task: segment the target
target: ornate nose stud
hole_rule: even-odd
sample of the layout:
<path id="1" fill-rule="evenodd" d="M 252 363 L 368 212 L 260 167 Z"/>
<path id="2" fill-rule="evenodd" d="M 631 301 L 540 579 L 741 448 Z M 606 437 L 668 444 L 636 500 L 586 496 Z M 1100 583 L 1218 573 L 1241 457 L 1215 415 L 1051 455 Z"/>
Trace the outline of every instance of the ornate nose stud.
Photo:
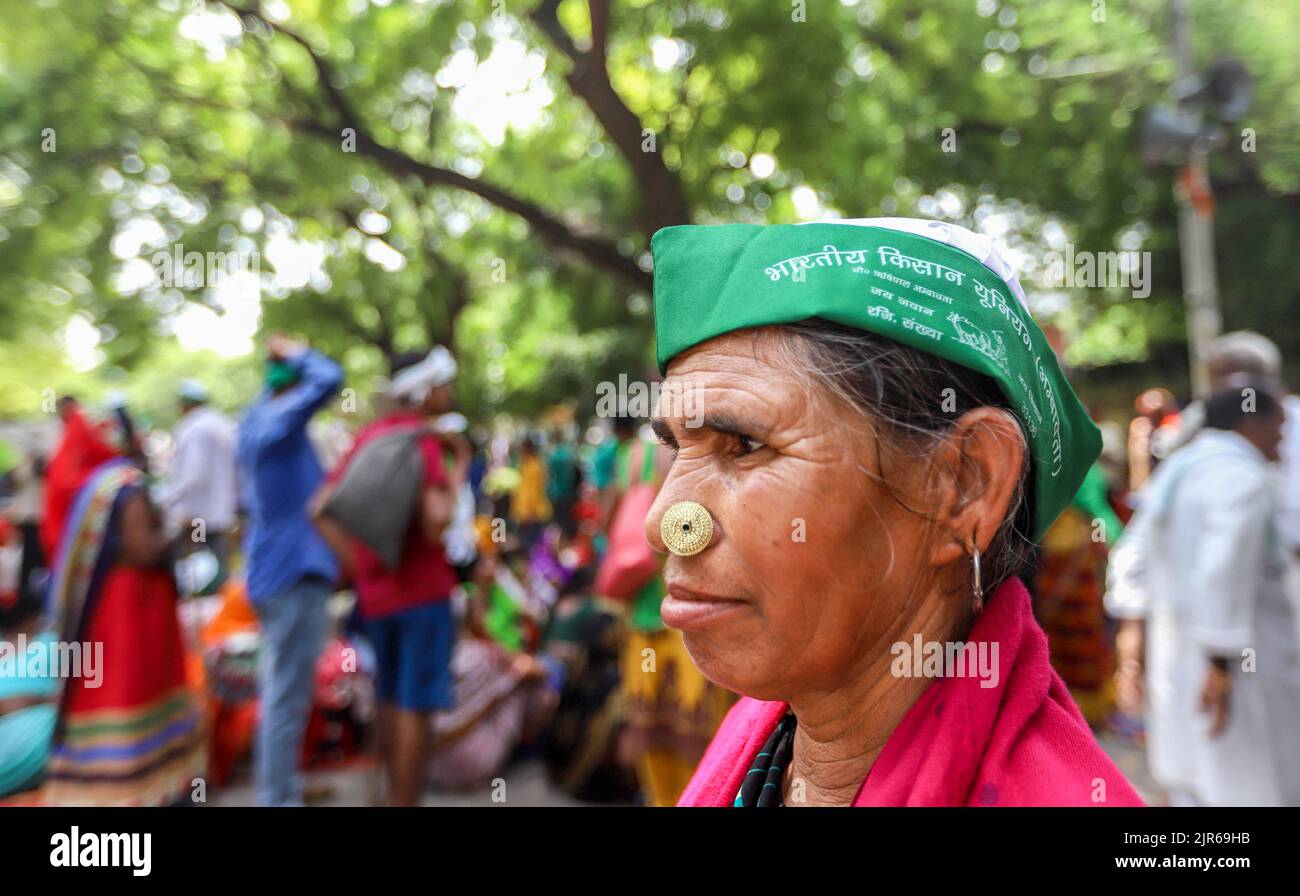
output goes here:
<path id="1" fill-rule="evenodd" d="M 669 552 L 679 556 L 690 556 L 700 553 L 709 545 L 713 535 L 713 521 L 707 509 L 697 502 L 691 501 L 681 501 L 669 506 L 661 521 L 661 536 Z"/>

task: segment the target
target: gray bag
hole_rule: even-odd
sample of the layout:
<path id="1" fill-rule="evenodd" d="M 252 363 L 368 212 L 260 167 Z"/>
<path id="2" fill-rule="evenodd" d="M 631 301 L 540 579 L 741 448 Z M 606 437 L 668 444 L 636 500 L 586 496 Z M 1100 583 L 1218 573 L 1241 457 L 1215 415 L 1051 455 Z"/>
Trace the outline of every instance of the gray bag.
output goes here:
<path id="1" fill-rule="evenodd" d="M 417 442 L 430 432 L 425 426 L 418 426 L 375 438 L 355 453 L 322 511 L 350 534 L 375 551 L 388 570 L 398 569 L 412 522 L 419 511 L 425 475 L 424 457 Z"/>

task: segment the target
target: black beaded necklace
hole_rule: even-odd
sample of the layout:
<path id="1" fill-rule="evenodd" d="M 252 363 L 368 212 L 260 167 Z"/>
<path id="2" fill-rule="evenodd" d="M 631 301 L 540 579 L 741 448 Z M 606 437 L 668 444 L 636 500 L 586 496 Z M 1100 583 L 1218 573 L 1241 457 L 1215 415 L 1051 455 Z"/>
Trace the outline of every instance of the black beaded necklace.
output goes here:
<path id="1" fill-rule="evenodd" d="M 756 757 L 735 798 L 733 807 L 784 807 L 782 785 L 784 775 L 792 757 L 794 734 L 798 722 L 793 714 L 787 713 L 781 720 Z"/>

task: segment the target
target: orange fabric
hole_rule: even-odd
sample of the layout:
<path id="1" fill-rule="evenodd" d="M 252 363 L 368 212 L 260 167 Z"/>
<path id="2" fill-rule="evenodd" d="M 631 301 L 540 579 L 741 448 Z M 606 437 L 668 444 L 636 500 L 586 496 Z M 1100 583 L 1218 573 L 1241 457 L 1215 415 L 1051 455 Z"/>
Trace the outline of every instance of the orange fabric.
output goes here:
<path id="1" fill-rule="evenodd" d="M 246 586 L 241 580 L 230 579 L 222 586 L 223 602 L 217 613 L 204 627 L 200 635 L 201 644 L 206 649 L 218 644 L 229 635 L 244 631 L 255 631 L 258 627 L 257 616 L 248 598 Z"/>
<path id="2" fill-rule="evenodd" d="M 208 747 L 210 760 L 209 771 L 214 786 L 222 786 L 228 781 L 237 762 L 251 751 L 258 711 L 257 701 L 253 700 L 244 703 L 230 704 L 215 697 L 207 701 L 206 714 L 210 736 Z M 220 589 L 223 599 L 219 610 L 200 632 L 200 644 L 205 652 L 215 648 L 227 637 L 241 632 L 258 630 L 258 619 L 249 599 L 244 581 L 229 578 Z"/>

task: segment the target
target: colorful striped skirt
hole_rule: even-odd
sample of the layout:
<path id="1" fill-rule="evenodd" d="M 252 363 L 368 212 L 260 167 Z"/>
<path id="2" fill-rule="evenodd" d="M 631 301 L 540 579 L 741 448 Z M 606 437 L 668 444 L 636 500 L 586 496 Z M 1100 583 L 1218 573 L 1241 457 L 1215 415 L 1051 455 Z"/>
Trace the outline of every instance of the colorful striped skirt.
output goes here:
<path id="1" fill-rule="evenodd" d="M 48 769 L 44 800 L 53 805 L 166 805 L 184 800 L 203 789 L 205 770 L 204 739 L 198 702 L 186 680 L 183 644 L 176 611 L 176 589 L 168 571 L 116 567 L 105 576 L 102 591 L 82 632 L 83 644 L 98 652 L 98 667 L 67 682 Z"/>

